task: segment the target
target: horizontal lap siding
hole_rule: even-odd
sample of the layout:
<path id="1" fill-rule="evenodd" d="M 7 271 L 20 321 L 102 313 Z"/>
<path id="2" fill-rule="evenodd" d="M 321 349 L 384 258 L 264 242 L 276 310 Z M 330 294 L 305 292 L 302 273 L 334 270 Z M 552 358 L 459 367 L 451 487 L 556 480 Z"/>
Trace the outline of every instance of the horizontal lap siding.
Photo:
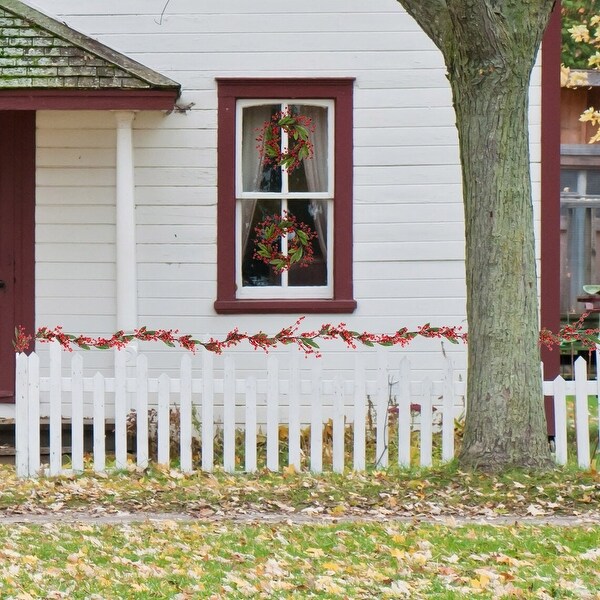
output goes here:
<path id="1" fill-rule="evenodd" d="M 305 321 L 307 329 L 325 322 L 345 321 L 358 330 L 389 331 L 430 321 L 434 324 L 464 324 L 465 297 L 463 265 L 464 242 L 459 159 L 451 100 L 442 60 L 437 50 L 394 0 L 355 0 L 309 1 L 286 8 L 284 29 L 280 25 L 280 4 L 270 0 L 231 0 L 219 4 L 187 0 L 92 0 L 38 0 L 36 4 L 73 26 L 183 84 L 180 106 L 194 105 L 184 114 L 138 113 L 134 122 L 139 309 L 141 325 L 175 327 L 185 332 L 223 334 L 237 325 L 243 330 L 275 330 L 294 321 L 295 316 L 216 316 L 212 307 L 216 292 L 216 77 L 355 77 L 354 184 L 354 283 L 358 309 L 354 315 L 313 315 Z M 38 323 L 62 320 L 74 329 L 107 333 L 114 325 L 114 125 L 108 112 L 40 113 L 38 120 Z M 441 343 L 421 341 L 410 352 L 415 369 L 441 369 Z M 458 366 L 465 366 L 463 349 L 445 344 L 444 349 L 454 351 Z M 540 123 L 534 108 L 533 144 L 536 158 Z M 171 361 L 157 346 L 150 354 L 156 362 Z M 248 353 L 249 365 L 263 361 L 256 353 Z M 61 300 L 71 312 L 61 315 Z M 539 94 L 533 93 L 533 104 L 539 105 Z M 87 270 L 81 260 L 94 266 Z"/>
<path id="2" fill-rule="evenodd" d="M 115 301 L 115 214 L 114 210 L 115 144 L 114 116 L 107 112 L 61 112 L 39 111 L 37 115 L 37 157 L 36 240 L 36 319 L 39 325 L 62 325 L 68 331 L 104 334 L 107 326 L 114 327 Z M 106 359 L 97 359 L 96 364 L 104 364 Z"/>

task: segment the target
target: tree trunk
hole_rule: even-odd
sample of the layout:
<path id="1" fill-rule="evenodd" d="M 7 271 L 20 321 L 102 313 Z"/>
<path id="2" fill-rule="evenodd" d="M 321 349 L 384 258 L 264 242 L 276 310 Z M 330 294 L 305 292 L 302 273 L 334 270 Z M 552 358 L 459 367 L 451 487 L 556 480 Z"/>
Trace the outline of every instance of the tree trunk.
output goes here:
<path id="1" fill-rule="evenodd" d="M 502 73 L 488 74 L 476 87 L 462 72 L 455 72 L 450 76 L 457 118 L 462 164 L 465 213 L 467 291 L 467 315 L 469 326 L 467 395 L 468 400 L 467 419 L 460 460 L 462 465 L 494 470 L 514 466 L 541 467 L 548 465 L 549 453 L 544 416 L 540 369 L 537 285 L 529 162 L 527 108 L 529 73 L 527 67 L 514 65 Z"/>
<path id="2" fill-rule="evenodd" d="M 416 19 L 443 52 L 452 89 L 460 146 L 465 214 L 468 344 L 467 410 L 463 444 L 459 459 L 461 466 L 496 471 L 513 467 L 544 468 L 551 464 L 546 432 L 540 371 L 537 283 L 529 159 L 527 110 L 529 79 L 544 28 L 548 19 L 551 3 L 529 0 L 500 3 L 493 0 L 399 0 Z"/>

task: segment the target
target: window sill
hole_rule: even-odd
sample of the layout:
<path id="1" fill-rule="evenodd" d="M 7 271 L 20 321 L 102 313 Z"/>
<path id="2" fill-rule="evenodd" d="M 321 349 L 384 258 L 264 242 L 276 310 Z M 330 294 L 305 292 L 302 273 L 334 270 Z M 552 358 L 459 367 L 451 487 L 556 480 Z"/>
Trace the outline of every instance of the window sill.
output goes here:
<path id="1" fill-rule="evenodd" d="M 214 304 L 215 311 L 219 314 L 256 314 L 260 313 L 281 314 L 339 313 L 353 313 L 357 306 L 357 302 L 353 299 L 343 300 L 309 299 L 299 299 L 297 300 L 217 300 Z"/>

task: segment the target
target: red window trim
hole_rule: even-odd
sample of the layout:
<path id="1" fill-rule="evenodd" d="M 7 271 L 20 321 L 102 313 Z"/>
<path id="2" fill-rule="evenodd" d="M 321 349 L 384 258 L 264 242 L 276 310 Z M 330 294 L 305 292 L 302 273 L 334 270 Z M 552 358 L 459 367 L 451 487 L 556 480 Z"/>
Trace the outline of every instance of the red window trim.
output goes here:
<path id="1" fill-rule="evenodd" d="M 352 313 L 357 305 L 353 297 L 352 217 L 353 171 L 353 78 L 293 79 L 218 78 L 218 175 L 217 299 L 214 304 L 217 313 Z M 295 299 L 241 300 L 236 298 L 235 267 L 235 208 L 236 199 L 235 186 L 235 120 L 237 100 L 254 98 L 331 99 L 335 101 L 335 169 L 333 277 L 333 299 Z"/>

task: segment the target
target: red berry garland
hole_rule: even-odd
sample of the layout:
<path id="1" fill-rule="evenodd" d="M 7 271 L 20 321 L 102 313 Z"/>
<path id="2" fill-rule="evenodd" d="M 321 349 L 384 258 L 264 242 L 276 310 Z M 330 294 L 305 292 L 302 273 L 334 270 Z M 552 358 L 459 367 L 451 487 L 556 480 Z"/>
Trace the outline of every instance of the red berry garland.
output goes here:
<path id="1" fill-rule="evenodd" d="M 275 113 L 270 120 L 264 123 L 256 140 L 258 143 L 257 148 L 261 154 L 263 164 L 283 167 L 288 173 L 292 173 L 301 163 L 305 158 L 311 158 L 314 154 L 314 147 L 308 135 L 316 130 L 310 118 L 303 115 L 294 115 L 287 108 L 286 110 Z M 286 130 L 288 138 L 288 150 L 282 151 L 281 145 L 281 130 Z"/>
<path id="2" fill-rule="evenodd" d="M 313 250 L 311 242 L 317 235 L 304 222 L 298 222 L 295 216 L 284 210 L 283 215 L 269 215 L 255 227 L 256 238 L 253 258 L 259 260 L 272 267 L 277 274 L 289 270 L 294 263 L 301 267 L 306 267 L 314 261 Z M 286 254 L 280 250 L 280 241 L 285 235 L 288 241 Z"/>

